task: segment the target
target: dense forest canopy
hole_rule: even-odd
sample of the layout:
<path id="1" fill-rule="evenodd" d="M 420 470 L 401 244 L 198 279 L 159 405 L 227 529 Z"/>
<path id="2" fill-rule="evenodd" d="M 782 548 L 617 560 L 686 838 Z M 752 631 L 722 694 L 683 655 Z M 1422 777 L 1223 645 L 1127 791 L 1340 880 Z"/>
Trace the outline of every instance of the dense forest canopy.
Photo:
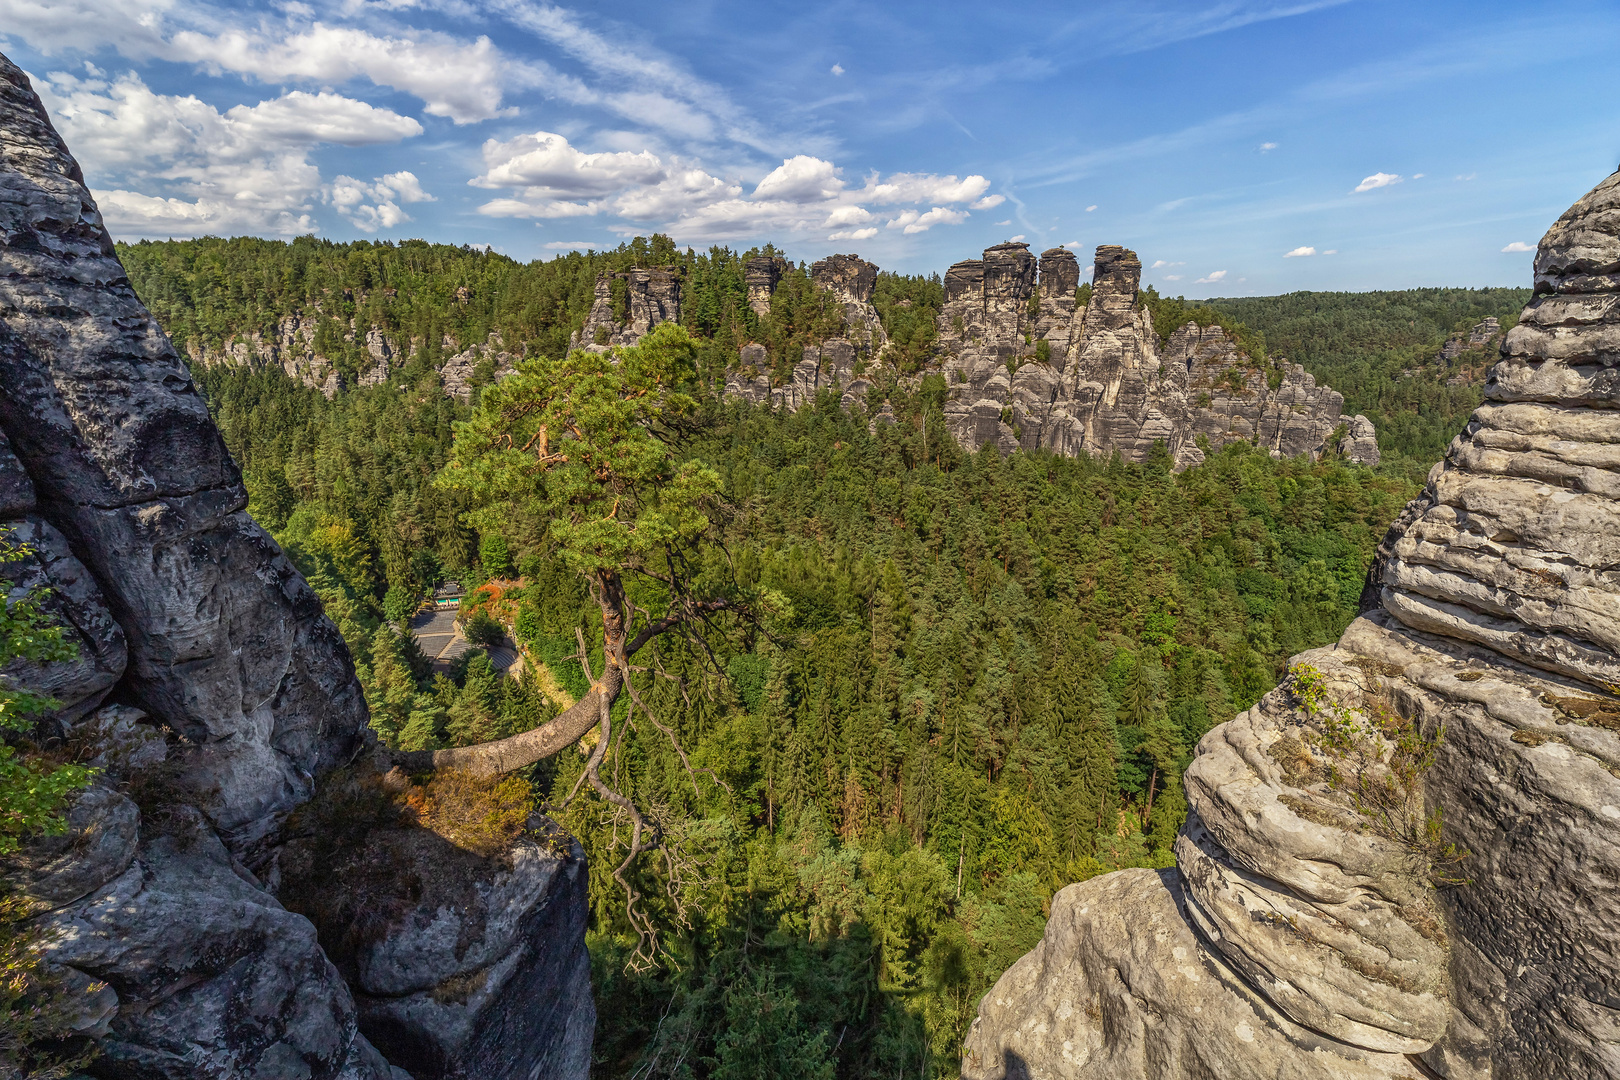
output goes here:
<path id="1" fill-rule="evenodd" d="M 659 240 L 523 266 L 488 252 L 426 244 L 332 244 L 305 238 L 290 244 L 209 240 L 120 247 L 138 291 L 180 342 L 217 343 L 319 303 L 325 319 L 369 318 L 416 344 L 385 383 L 324 396 L 273 367 L 199 366 L 194 374 L 244 472 L 254 513 L 307 575 L 352 648 L 380 738 L 404 750 L 466 745 L 534 728 L 587 691 L 574 636 L 601 618 L 542 520 L 470 517 L 469 493 L 435 481 L 471 408 L 444 394 L 436 363 L 494 329 L 533 355 L 559 357 L 590 306 L 597 271 L 639 264 L 682 266 L 685 326 L 697 343 L 700 373 L 676 452 L 718 475 L 721 506 L 702 556 L 768 603 L 757 618 L 720 621 L 703 642 L 659 642 L 643 693 L 698 768 L 695 777 L 652 724 L 618 724 L 602 773 L 659 822 L 673 859 L 639 867 L 661 950 L 651 970 L 628 963 L 635 945 L 612 874 L 627 841 L 620 811 L 587 794 L 560 817 L 591 857 L 593 974 L 600 1012 L 597 1075 L 691 1077 L 949 1075 L 978 997 L 1041 933 L 1046 902 L 1061 885 L 1123 866 L 1164 866 L 1185 812 L 1179 777 L 1199 736 L 1274 686 L 1289 654 L 1333 640 L 1353 615 L 1373 547 L 1415 487 L 1404 471 L 1377 472 L 1335 460 L 1277 460 L 1239 444 L 1178 475 L 1163 453 L 1140 465 L 1036 453 L 967 453 L 940 437 L 946 385 L 934 374 L 894 385 L 892 425 L 846 414 L 833 392 L 794 414 L 726 401 L 712 391 L 739 341 L 768 341 L 778 364 L 825 316 L 801 266 L 764 321 L 747 308 L 739 253 L 678 251 Z M 500 678 L 480 652 L 436 676 L 402 625 L 426 590 L 448 577 L 478 587 L 468 621 L 494 619 L 522 645 L 535 677 Z M 940 294 L 938 278 L 882 275 L 873 299 L 909 370 L 924 371 Z M 1231 311 L 1218 314 L 1311 367 L 1344 363 L 1310 320 Z M 574 785 L 587 759 L 572 748 L 536 766 L 527 777 L 536 798 L 555 805 Z M 1432 350 L 1465 314 L 1434 310 L 1425 346 L 1412 326 L 1389 349 Z M 1385 355 L 1345 305 L 1359 358 Z"/>

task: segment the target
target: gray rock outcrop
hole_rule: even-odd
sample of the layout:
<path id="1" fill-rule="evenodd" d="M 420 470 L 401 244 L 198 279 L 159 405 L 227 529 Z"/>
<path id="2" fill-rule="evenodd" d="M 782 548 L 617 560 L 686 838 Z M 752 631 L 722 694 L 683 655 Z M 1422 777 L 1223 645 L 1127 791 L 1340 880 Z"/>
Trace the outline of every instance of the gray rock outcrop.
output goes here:
<path id="1" fill-rule="evenodd" d="M 619 274 L 600 274 L 596 280 L 593 305 L 581 330 L 571 335 L 571 347 L 601 351 L 614 346 L 632 346 L 659 324 L 666 322 L 679 322 L 681 315 L 681 280 L 672 268 L 635 268 Z M 612 291 L 615 280 L 622 282 L 626 295 L 626 319 L 621 323 L 615 315 Z"/>
<path id="2" fill-rule="evenodd" d="M 1342 418 L 1343 395 L 1321 386 L 1297 364 L 1248 357 L 1222 328 L 1189 323 L 1173 329 L 1161 343 L 1150 313 L 1137 303 L 1141 265 L 1134 252 L 1110 244 L 1097 248 L 1090 301 L 1076 311 L 1077 261 L 1065 248 L 1045 251 L 1038 263 L 1023 244 L 1010 243 L 988 248 L 983 259 L 954 265 L 945 278 L 945 301 L 938 320 L 941 370 L 952 393 L 945 414 L 952 432 L 966 449 L 992 444 L 1004 452 L 1042 447 L 1064 454 L 1121 455 L 1126 461 L 1144 461 L 1155 442 L 1164 442 L 1177 468 L 1203 461 L 1201 441 L 1212 450 L 1234 441 L 1249 442 L 1283 458 L 1339 450 L 1353 461 L 1377 464 L 1376 436 L 1333 441 Z M 1355 422 L 1359 431 L 1372 427 L 1363 416 Z"/>
<path id="3" fill-rule="evenodd" d="M 1481 405 L 1380 547 L 1367 596 L 1372 605 L 1333 646 L 1293 658 L 1290 678 L 1252 709 L 1205 735 L 1185 779 L 1191 815 L 1176 845 L 1177 873 L 1155 881 L 1129 870 L 1068 887 L 1056 897 L 1046 938 L 987 994 L 968 1040 L 966 1077 L 977 1077 L 1438 1076 L 1453 1080 L 1620 1077 L 1620 1044 L 1612 1021 L 1620 932 L 1613 882 L 1620 877 L 1620 587 L 1613 579 L 1620 487 L 1610 479 L 1620 449 L 1620 346 L 1620 173 L 1577 202 L 1547 233 L 1536 255 L 1536 297 L 1506 336 Z M 1429 831 L 1431 820 L 1468 855 L 1455 863 Z M 1403 788 L 1395 765 L 1433 755 Z"/>
<path id="4" fill-rule="evenodd" d="M 768 256 L 758 256 L 745 261 L 745 282 L 747 301 L 750 307 L 760 319 L 769 317 L 771 298 L 787 266 L 784 259 Z"/>
<path id="5" fill-rule="evenodd" d="M 987 248 L 981 259 L 957 262 L 945 274 L 933 369 L 945 377 L 949 393 L 944 412 L 949 432 L 965 450 L 991 445 L 1003 453 L 1042 447 L 1065 455 L 1118 453 L 1127 461 L 1144 462 L 1156 442 L 1165 444 L 1177 469 L 1203 461 L 1205 452 L 1241 440 L 1283 457 L 1336 452 L 1353 462 L 1377 464 L 1377 435 L 1367 417 L 1344 418 L 1342 394 L 1321 386 L 1297 364 L 1247 356 L 1225 329 L 1188 322 L 1160 341 L 1149 312 L 1138 303 L 1141 265 L 1134 252 L 1110 244 L 1097 248 L 1090 302 L 1076 307 L 1081 270 L 1071 250 L 1052 248 L 1036 259 L 1020 241 Z M 789 408 L 801 407 L 822 387 L 838 386 L 849 401 L 864 401 L 882 366 L 887 339 L 871 299 L 878 268 L 854 256 L 837 255 L 813 264 L 812 279 L 844 304 L 845 336 L 807 348 L 785 377 L 773 380 L 762 345 L 745 345 L 725 388 L 728 395 Z M 842 355 L 841 341 L 866 354 L 861 369 L 826 359 Z"/>
<path id="6" fill-rule="evenodd" d="M 347 649 L 315 595 L 270 537 L 248 517 L 242 480 L 183 362 L 134 293 L 79 170 L 21 70 L 0 56 L 0 524 L 26 553 L 0 565 L 12 596 L 49 587 L 43 607 L 79 650 L 73 661 L 17 662 L 4 671 L 13 685 L 53 695 L 63 703 L 37 735 L 60 737 L 100 773 L 67 809 L 66 834 L 33 838 L 0 872 L 46 933 L 46 961 L 68 984 L 88 989 L 74 1027 L 98 1045 L 91 1073 L 121 1080 L 270 1080 L 400 1080 L 401 1075 L 359 1031 L 363 1012 L 308 919 L 286 908 L 253 869 L 275 869 L 291 815 L 368 745 L 367 712 Z M 575 847 L 566 858 L 519 857 L 478 938 L 514 994 L 468 1014 L 469 1076 L 585 1076 L 592 1010 L 583 947 L 583 871 Z M 366 344 L 377 365 L 390 363 L 393 347 L 377 335 Z M 552 1020 L 570 1039 L 530 1039 Z M 401 895 L 411 884 L 396 875 L 387 881 Z M 408 947 L 394 966 L 409 968 Z"/>

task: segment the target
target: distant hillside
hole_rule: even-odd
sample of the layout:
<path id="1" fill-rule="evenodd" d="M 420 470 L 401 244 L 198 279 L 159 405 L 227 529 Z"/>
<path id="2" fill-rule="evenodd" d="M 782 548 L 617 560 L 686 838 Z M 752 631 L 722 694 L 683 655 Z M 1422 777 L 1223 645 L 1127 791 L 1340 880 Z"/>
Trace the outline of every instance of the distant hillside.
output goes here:
<path id="1" fill-rule="evenodd" d="M 1364 292 L 1298 292 L 1272 297 L 1213 299 L 1208 304 L 1262 333 L 1270 350 L 1298 363 L 1345 396 L 1345 413 L 1364 413 L 1376 425 L 1386 468 L 1406 472 L 1418 479 L 1427 471 L 1481 400 L 1478 384 L 1446 385 L 1457 369 L 1436 367 L 1434 359 L 1450 335 L 1466 331 L 1488 317 L 1498 318 L 1504 331 L 1514 325 L 1532 290 L 1524 288 L 1428 288 L 1408 290 Z M 1489 342 L 1490 356 L 1501 340 Z"/>

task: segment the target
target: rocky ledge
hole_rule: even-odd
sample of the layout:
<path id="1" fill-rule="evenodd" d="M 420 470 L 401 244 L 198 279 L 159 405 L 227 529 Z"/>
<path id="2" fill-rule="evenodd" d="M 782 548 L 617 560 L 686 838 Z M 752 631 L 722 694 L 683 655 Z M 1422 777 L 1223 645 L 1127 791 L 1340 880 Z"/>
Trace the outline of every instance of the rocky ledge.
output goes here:
<path id="1" fill-rule="evenodd" d="M 1186 780 L 1191 815 L 1175 846 L 1176 872 L 1123 871 L 1067 887 L 1055 897 L 1045 938 L 987 993 L 965 1045 L 965 1078 L 1442 1077 L 1453 1080 L 1620 1077 L 1613 985 L 1620 966 L 1620 683 L 1620 501 L 1620 379 L 1620 173 L 1577 202 L 1544 237 L 1535 262 L 1537 295 L 1505 340 L 1480 408 L 1386 537 L 1371 575 L 1367 609 L 1335 645 L 1294 658 L 1285 684 L 1201 741 Z"/>

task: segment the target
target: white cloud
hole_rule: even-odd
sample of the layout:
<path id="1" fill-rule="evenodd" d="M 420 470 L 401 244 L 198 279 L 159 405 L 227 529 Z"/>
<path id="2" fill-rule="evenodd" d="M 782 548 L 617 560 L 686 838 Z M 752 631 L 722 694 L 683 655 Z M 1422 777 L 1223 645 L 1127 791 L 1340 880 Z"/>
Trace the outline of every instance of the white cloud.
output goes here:
<path id="1" fill-rule="evenodd" d="M 841 76 L 845 73 L 845 69 L 839 64 L 836 63 L 831 67 L 830 72 L 835 76 Z"/>
<path id="2" fill-rule="evenodd" d="M 1000 221 L 994 223 L 997 227 L 1010 225 L 1012 223 L 1012 219 L 1008 219 Z"/>
<path id="3" fill-rule="evenodd" d="M 1223 280 L 1228 275 L 1228 271 L 1224 270 L 1220 270 L 1209 273 L 1207 276 L 1195 280 L 1194 284 L 1208 284 L 1217 283 Z"/>
<path id="4" fill-rule="evenodd" d="M 1026 238 L 1024 234 L 1017 234 L 1010 238 L 1009 242 L 1023 242 Z"/>
<path id="5" fill-rule="evenodd" d="M 1275 142 L 1268 141 L 1261 144 L 1258 149 L 1261 154 L 1266 153 L 1277 148 L 1279 144 Z"/>
<path id="6" fill-rule="evenodd" d="M 1166 274 L 1163 279 L 1166 281 L 1178 281 L 1182 280 L 1184 275 L 1172 275 Z"/>
<path id="7" fill-rule="evenodd" d="M 548 250 L 593 250 L 600 246 L 593 242 L 583 241 L 554 241 L 545 243 L 543 247 Z"/>
<path id="8" fill-rule="evenodd" d="M 1184 261 L 1168 261 L 1160 259 L 1151 264 L 1150 269 L 1157 269 L 1171 267 L 1182 266 L 1186 265 Z"/>
<path id="9" fill-rule="evenodd" d="M 1324 255 L 1334 255 L 1338 254 L 1338 249 L 1328 249 L 1321 253 Z"/>
<path id="10" fill-rule="evenodd" d="M 881 205 L 904 203 L 953 203 L 977 201 L 989 187 L 989 181 L 981 175 L 972 175 L 960 180 L 954 175 L 941 176 L 930 174 L 899 173 L 880 181 L 875 175 L 868 180 L 866 187 L 860 194 L 861 200 Z M 1005 200 L 1003 196 L 992 196 L 993 202 L 986 198 L 984 206 L 975 206 L 974 209 L 988 209 Z"/>
<path id="11" fill-rule="evenodd" d="M 992 209 L 1000 205 L 1006 201 L 1005 196 L 998 194 L 988 195 L 970 204 L 970 210 L 987 210 Z"/>
<path id="12" fill-rule="evenodd" d="M 391 142 L 421 134 L 422 126 L 414 119 L 336 93 L 294 91 L 254 105 L 237 105 L 223 112 L 195 97 L 156 94 L 133 72 L 109 81 L 56 72 L 34 81 L 51 114 L 85 170 L 108 224 L 116 234 L 143 236 L 241 232 L 293 234 L 316 228 L 308 212 L 319 194 L 331 198 L 308 154 L 321 142 L 358 146 Z M 390 201 L 422 193 L 412 174 L 408 183 L 388 187 Z M 376 225 L 391 214 L 378 207 Z"/>
<path id="13" fill-rule="evenodd" d="M 959 225 L 969 217 L 968 212 L 935 206 L 904 226 L 903 233 L 909 235 L 924 232 L 936 224 Z"/>
<path id="14" fill-rule="evenodd" d="M 1403 178 L 1396 174 L 1379 172 L 1364 178 L 1351 193 L 1359 193 L 1390 186 L 1402 182 Z"/>
<path id="15" fill-rule="evenodd" d="M 1099 208 L 1096 204 L 1091 204 L 1093 205 L 1088 205 L 1085 209 L 1086 212 L 1092 212 Z"/>
<path id="16" fill-rule="evenodd" d="M 399 203 L 437 201 L 434 197 L 423 191 L 417 178 L 411 172 L 405 171 L 377 178 L 369 184 L 345 175 L 340 175 L 325 189 L 324 196 L 350 223 L 367 232 L 374 232 L 381 228 L 393 228 L 413 219 L 400 208 Z"/>
<path id="17" fill-rule="evenodd" d="M 1071 241 L 1061 245 L 1062 247 L 1073 250 L 1077 250 L 1082 246 L 1080 241 Z"/>
<path id="18" fill-rule="evenodd" d="M 496 217 L 568 218 L 601 214 L 619 218 L 625 230 L 654 226 L 686 241 L 756 238 L 763 233 L 812 236 L 834 230 L 833 239 L 865 239 L 877 234 L 871 203 L 922 202 L 928 196 L 941 194 L 960 202 L 980 197 L 988 180 L 923 174 L 871 175 L 859 189 L 846 184 L 836 163 L 804 153 L 787 158 L 746 193 L 742 184 L 713 175 L 697 163 L 645 149 L 590 153 L 571 145 L 563 135 L 539 131 L 507 141 L 489 140 L 483 146 L 485 171 L 469 182 L 475 187 L 506 190 L 479 207 L 480 214 Z M 960 224 L 969 212 L 936 203 L 925 212 L 920 206 L 904 208 L 890 220 L 890 226 L 915 234 L 938 224 Z"/>
<path id="19" fill-rule="evenodd" d="M 765 176 L 756 187 L 752 197 L 756 199 L 776 199 L 799 203 L 822 202 L 836 197 L 844 187 L 844 181 L 836 175 L 839 170 L 831 162 L 801 154 L 785 160 L 782 165 Z"/>
<path id="20" fill-rule="evenodd" d="M 1531 245 L 1521 241 L 1512 242 L 1500 249 L 1502 253 L 1525 253 L 1534 252 L 1536 249 Z"/>
<path id="21" fill-rule="evenodd" d="M 1453 178 L 1457 181 L 1465 182 L 1474 180 L 1478 173 L 1470 173 L 1468 174 L 1458 174 Z"/>
<path id="22" fill-rule="evenodd" d="M 1283 254 L 1283 258 L 1308 257 L 1318 254 L 1317 250 L 1312 246 L 1299 246 Z"/>
<path id="23" fill-rule="evenodd" d="M 1094 277 L 1095 265 L 1093 264 L 1089 264 L 1082 270 L 1082 276 L 1089 278 Z"/>

